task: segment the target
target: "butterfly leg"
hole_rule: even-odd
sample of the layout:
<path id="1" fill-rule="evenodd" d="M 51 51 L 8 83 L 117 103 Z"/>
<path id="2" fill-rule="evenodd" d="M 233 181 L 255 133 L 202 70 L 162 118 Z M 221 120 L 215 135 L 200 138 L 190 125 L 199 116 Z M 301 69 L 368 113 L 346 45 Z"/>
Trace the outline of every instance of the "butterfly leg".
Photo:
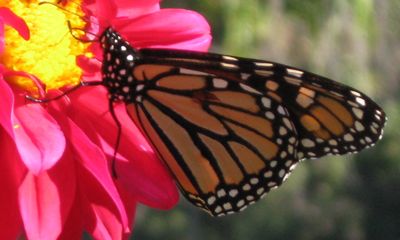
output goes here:
<path id="1" fill-rule="evenodd" d="M 81 87 L 88 86 L 96 86 L 101 85 L 104 83 L 101 81 L 97 81 L 95 82 L 81 82 L 77 85 L 69 89 L 68 89 L 61 94 L 51 98 L 38 98 L 28 95 L 25 96 L 26 99 L 33 102 L 38 103 L 47 103 L 54 100 L 57 100 L 81 88 Z"/>
<path id="2" fill-rule="evenodd" d="M 114 152 L 112 160 L 111 165 L 112 176 L 116 179 L 118 178 L 116 168 L 116 157 L 120 143 L 121 131 L 121 124 L 116 115 L 114 109 L 113 102 L 115 102 L 111 99 L 110 98 L 109 105 L 109 110 L 115 123 L 116 123 L 117 129 L 117 138 L 116 142 L 114 146 Z"/>

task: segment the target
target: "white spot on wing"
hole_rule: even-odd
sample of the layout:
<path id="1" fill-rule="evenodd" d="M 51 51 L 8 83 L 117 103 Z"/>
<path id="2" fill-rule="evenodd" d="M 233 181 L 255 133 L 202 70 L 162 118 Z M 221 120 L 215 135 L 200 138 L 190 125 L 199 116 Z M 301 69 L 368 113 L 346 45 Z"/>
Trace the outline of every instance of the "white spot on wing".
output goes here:
<path id="1" fill-rule="evenodd" d="M 261 95 L 261 92 L 260 92 L 253 88 L 245 84 L 241 83 L 240 82 L 240 86 L 243 90 L 247 90 L 245 91 L 253 93 L 260 95 Z"/>
<path id="2" fill-rule="evenodd" d="M 300 78 L 303 74 L 304 72 L 299 70 L 288 68 L 287 69 L 287 73 L 292 76 L 298 77 Z"/>
<path id="3" fill-rule="evenodd" d="M 309 148 L 313 147 L 315 146 L 315 142 L 309 139 L 305 138 L 306 139 L 302 139 L 301 142 L 304 147 Z"/>
<path id="4" fill-rule="evenodd" d="M 247 80 L 251 75 L 252 74 L 246 73 L 241 73 L 241 79 L 243 80 Z"/>
<path id="5" fill-rule="evenodd" d="M 263 105 L 267 108 L 271 108 L 271 100 L 268 98 L 264 97 L 263 96 L 261 100 Z"/>
<path id="6" fill-rule="evenodd" d="M 278 106 L 278 108 L 277 109 L 280 114 L 285 116 L 286 114 L 286 113 L 283 107 L 282 106 Z"/>
<path id="7" fill-rule="evenodd" d="M 232 207 L 231 203 L 225 203 L 224 202 L 223 207 L 225 210 L 229 210 L 233 208 Z"/>
<path id="8" fill-rule="evenodd" d="M 249 191 L 251 188 L 252 187 L 248 184 L 244 184 L 246 185 L 243 185 L 242 189 L 246 191 Z"/>
<path id="9" fill-rule="evenodd" d="M 365 100 L 363 98 L 357 97 L 356 96 L 356 100 L 360 105 L 365 106 L 366 104 Z"/>
<path id="10" fill-rule="evenodd" d="M 347 133 L 348 134 L 345 134 L 343 138 L 344 138 L 345 141 L 349 142 L 354 140 L 354 138 L 351 134 Z"/>
<path id="11" fill-rule="evenodd" d="M 277 161 L 271 161 L 270 164 L 271 169 L 272 168 L 276 167 L 277 163 Z"/>
<path id="12" fill-rule="evenodd" d="M 273 67 L 273 64 L 272 63 L 264 62 L 254 62 L 254 64 L 258 67 Z"/>
<path id="13" fill-rule="evenodd" d="M 140 84 L 136 86 L 136 90 L 137 92 L 141 91 L 144 87 L 144 85 L 142 84 Z"/>
<path id="14" fill-rule="evenodd" d="M 358 108 L 353 107 L 352 110 L 355 115 L 358 119 L 362 119 L 363 118 L 363 114 L 364 114 L 362 110 Z"/>
<path id="15" fill-rule="evenodd" d="M 202 76 L 206 75 L 210 75 L 210 74 L 200 71 L 198 71 L 190 69 L 184 68 L 180 68 L 179 71 L 181 74 L 192 75 L 202 75 Z"/>
<path id="16" fill-rule="evenodd" d="M 278 174 L 278 176 L 282 178 L 282 176 L 283 178 L 286 172 L 284 169 L 281 169 Z"/>
<path id="17" fill-rule="evenodd" d="M 358 97 L 361 97 L 361 94 L 358 92 L 351 90 L 350 92 L 354 95 Z"/>
<path id="18" fill-rule="evenodd" d="M 262 188 L 257 189 L 256 193 L 259 195 L 263 194 L 265 190 L 263 189 L 265 188 L 260 187 Z"/>
<path id="19" fill-rule="evenodd" d="M 236 61 L 238 61 L 238 59 L 234 57 L 230 56 L 223 56 L 221 57 L 225 60 Z"/>
<path id="20" fill-rule="evenodd" d="M 258 183 L 260 181 L 256 178 L 251 178 L 250 181 L 250 183 L 254 185 Z"/>
<path id="21" fill-rule="evenodd" d="M 212 196 L 208 198 L 207 203 L 210 205 L 212 205 L 216 200 L 215 196 Z"/>
<path id="22" fill-rule="evenodd" d="M 264 177 L 267 178 L 268 178 L 272 177 L 273 173 L 272 171 L 268 171 L 264 173 Z"/>
<path id="23" fill-rule="evenodd" d="M 125 86 L 122 88 L 123 92 L 128 93 L 130 88 L 127 86 Z"/>
<path id="24" fill-rule="evenodd" d="M 133 59 L 133 55 L 129 54 L 130 55 L 127 55 L 126 59 L 129 61 L 133 61 L 134 57 Z"/>
<path id="25" fill-rule="evenodd" d="M 286 135 L 287 133 L 287 129 L 285 127 L 281 126 L 279 129 L 279 133 L 282 137 L 282 135 Z"/>
<path id="26" fill-rule="evenodd" d="M 229 195 L 232 197 L 238 196 L 236 195 L 239 193 L 238 190 L 234 189 L 233 189 L 229 191 Z"/>
<path id="27" fill-rule="evenodd" d="M 288 82 L 290 84 L 299 86 L 301 84 L 301 80 L 296 78 L 291 77 L 287 77 L 285 76 L 284 78 L 286 82 Z"/>
<path id="28" fill-rule="evenodd" d="M 267 111 L 265 114 L 265 115 L 268 119 L 273 120 L 275 117 L 274 113 L 270 111 Z"/>
<path id="29" fill-rule="evenodd" d="M 253 71 L 258 75 L 262 76 L 267 77 L 271 76 L 273 73 L 272 71 L 264 70 L 260 70 L 257 69 Z"/>
<path id="30" fill-rule="evenodd" d="M 239 68 L 238 65 L 234 64 L 221 62 L 222 63 L 220 63 L 222 67 L 232 69 L 238 69 Z"/>
<path id="31" fill-rule="evenodd" d="M 226 193 L 224 189 L 220 189 L 222 190 L 217 191 L 217 196 L 219 197 L 223 197 L 227 194 Z"/>
<path id="32" fill-rule="evenodd" d="M 219 206 L 217 206 L 214 211 L 216 213 L 220 213 L 222 210 L 223 209 Z"/>
<path id="33" fill-rule="evenodd" d="M 360 132 L 361 131 L 363 131 L 365 129 L 361 122 L 357 121 L 355 121 L 355 129 Z"/>
<path id="34" fill-rule="evenodd" d="M 243 200 L 239 200 L 237 203 L 237 207 L 239 207 L 239 208 L 243 206 L 245 203 L 245 201 Z"/>
<path id="35" fill-rule="evenodd" d="M 338 144 L 336 140 L 332 139 L 328 141 L 329 144 L 333 146 L 337 146 Z"/>
<path id="36" fill-rule="evenodd" d="M 226 88 L 228 86 L 228 82 L 226 80 L 219 78 L 214 78 L 213 80 L 213 84 L 215 88 Z"/>

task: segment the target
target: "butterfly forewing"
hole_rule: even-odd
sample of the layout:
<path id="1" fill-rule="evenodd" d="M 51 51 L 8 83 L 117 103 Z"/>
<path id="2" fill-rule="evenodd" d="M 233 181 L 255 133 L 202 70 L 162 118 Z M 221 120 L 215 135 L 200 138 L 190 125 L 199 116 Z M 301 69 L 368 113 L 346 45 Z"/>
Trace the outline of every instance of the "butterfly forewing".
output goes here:
<path id="1" fill-rule="evenodd" d="M 280 185 L 302 158 L 319 157 L 330 154 L 341 154 L 358 151 L 373 144 L 380 138 L 385 119 L 383 111 L 365 95 L 351 88 L 307 72 L 275 63 L 215 54 L 174 50 L 134 49 L 111 29 L 107 29 L 100 39 L 104 50 L 103 71 L 103 81 L 110 94 L 110 101 L 123 100 L 126 104 L 127 112 L 153 145 L 170 170 L 187 199 L 213 215 L 218 216 L 243 210 L 250 204 L 261 198 L 271 189 Z"/>
<path id="2" fill-rule="evenodd" d="M 154 61 L 179 66 L 186 72 L 190 70 L 197 70 L 193 74 L 209 73 L 229 81 L 238 81 L 251 87 L 282 104 L 291 116 L 290 120 L 295 125 L 299 140 L 298 153 L 298 158 L 318 158 L 326 155 L 354 153 L 371 146 L 381 137 L 386 118 L 382 109 L 366 95 L 352 88 L 331 80 L 299 69 L 276 63 L 259 60 L 213 54 L 197 53 L 181 51 L 171 51 L 147 49 L 143 51 L 147 57 L 145 61 Z"/>

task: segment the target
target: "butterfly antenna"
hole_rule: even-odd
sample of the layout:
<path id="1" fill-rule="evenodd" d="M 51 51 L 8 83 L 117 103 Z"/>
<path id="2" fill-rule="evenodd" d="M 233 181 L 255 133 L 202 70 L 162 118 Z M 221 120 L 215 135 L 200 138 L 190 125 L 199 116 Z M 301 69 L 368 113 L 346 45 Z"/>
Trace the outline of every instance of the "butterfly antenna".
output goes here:
<path id="1" fill-rule="evenodd" d="M 67 21 L 68 26 L 71 36 L 79 41 L 84 42 L 94 42 L 99 41 L 96 39 L 97 37 L 97 35 L 91 32 L 89 32 L 83 29 L 72 27 L 71 22 L 69 21 Z M 80 15 L 75 12 L 69 10 L 59 5 L 62 1 L 63 0 L 61 0 L 56 3 L 45 1 L 39 2 L 38 6 L 39 5 L 42 5 L 46 4 L 51 5 L 65 12 L 76 16 L 80 18 L 86 22 L 90 22 L 90 18 L 89 20 L 87 17 Z M 92 39 L 94 40 L 83 39 L 79 37 L 74 34 L 74 31 L 80 31 L 86 34 L 94 35 L 95 39 Z M 96 23 L 95 23 L 93 24 L 98 24 Z"/>
<path id="2" fill-rule="evenodd" d="M 68 20 L 67 22 L 68 26 L 71 36 L 77 40 L 85 43 L 89 43 L 96 42 L 98 41 L 97 37 L 98 37 L 95 33 L 89 32 L 83 29 L 77 28 L 72 26 L 71 22 Z M 84 39 L 80 37 L 75 35 L 74 32 L 76 31 L 80 31 L 86 34 L 89 34 L 94 36 L 96 38 L 92 39 Z"/>
<path id="3" fill-rule="evenodd" d="M 51 101 L 57 100 L 75 91 L 81 87 L 86 86 L 96 86 L 104 84 L 100 81 L 96 81 L 94 82 L 79 82 L 81 83 L 77 85 L 69 89 L 68 89 L 61 94 L 57 96 L 50 98 L 38 98 L 28 95 L 25 96 L 26 99 L 33 102 L 38 103 L 47 103 Z"/>
<path id="4" fill-rule="evenodd" d="M 59 5 L 61 1 L 59 1 L 56 3 L 45 1 L 41 1 L 43 2 L 39 2 L 38 5 L 44 5 L 46 4 L 54 6 L 58 8 L 63 11 L 73 15 L 77 16 L 83 20 L 87 21 L 87 18 L 84 16 L 80 15 L 75 12 L 73 12 Z"/>

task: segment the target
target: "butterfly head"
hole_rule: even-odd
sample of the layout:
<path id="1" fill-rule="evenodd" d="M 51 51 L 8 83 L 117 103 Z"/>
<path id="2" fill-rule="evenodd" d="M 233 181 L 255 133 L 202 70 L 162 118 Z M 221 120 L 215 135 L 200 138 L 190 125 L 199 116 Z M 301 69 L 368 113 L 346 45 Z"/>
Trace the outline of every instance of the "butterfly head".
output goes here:
<path id="1" fill-rule="evenodd" d="M 109 27 L 103 33 L 100 38 L 100 43 L 103 50 L 102 75 L 102 79 L 104 84 L 108 89 L 112 101 L 122 100 L 123 101 L 129 101 L 130 96 L 133 96 L 129 89 L 134 89 L 135 82 L 132 74 L 137 58 L 137 51 L 114 30 L 113 28 Z"/>

